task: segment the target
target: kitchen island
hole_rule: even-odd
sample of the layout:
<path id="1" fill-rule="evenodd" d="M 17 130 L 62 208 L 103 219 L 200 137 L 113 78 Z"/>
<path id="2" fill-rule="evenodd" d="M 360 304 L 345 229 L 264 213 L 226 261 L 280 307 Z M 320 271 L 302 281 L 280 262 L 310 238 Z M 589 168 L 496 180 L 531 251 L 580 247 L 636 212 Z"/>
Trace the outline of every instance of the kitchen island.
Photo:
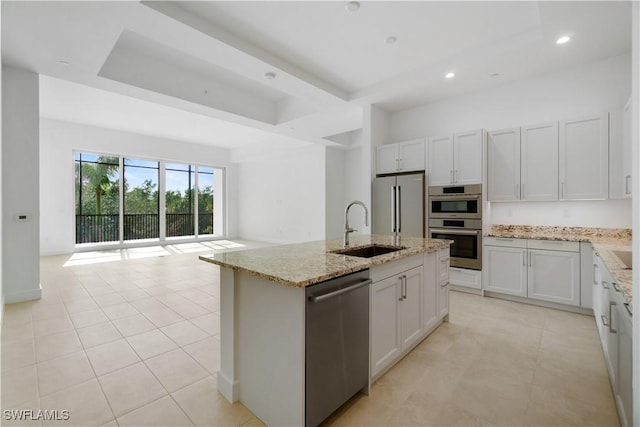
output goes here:
<path id="1" fill-rule="evenodd" d="M 448 312 L 438 308 L 436 291 L 443 293 L 448 289 L 438 278 L 448 277 L 448 248 L 451 241 L 428 239 L 373 235 L 361 236 L 353 235 L 350 248 L 377 246 L 403 248 L 395 251 L 367 258 L 336 253 L 344 248 L 342 240 L 329 240 L 271 247 L 204 256 L 200 259 L 220 266 L 220 295 L 221 367 L 218 373 L 218 390 L 231 402 L 239 400 L 268 425 L 305 425 L 305 358 L 306 288 L 320 283 L 356 272 L 369 271 L 375 286 L 376 280 L 387 289 L 392 289 L 383 279 L 390 281 L 389 275 L 396 275 L 400 281 L 390 300 L 399 305 L 406 299 L 420 309 L 413 317 L 392 313 L 390 317 L 396 316 L 398 325 L 408 319 L 420 329 L 420 334 L 412 333 L 409 340 L 402 337 L 381 340 L 385 345 L 395 339 L 399 349 L 384 350 L 385 359 L 369 380 L 381 374 L 442 322 Z M 406 296 L 413 291 L 413 282 L 403 274 L 408 268 L 419 273 L 420 284 L 419 293 L 413 299 Z M 396 324 L 396 319 L 376 319 L 375 313 L 371 313 L 371 325 L 375 336 L 376 325 Z M 387 307 L 376 303 L 372 294 L 370 307 Z M 431 291 L 422 291 L 422 281 L 429 284 Z"/>

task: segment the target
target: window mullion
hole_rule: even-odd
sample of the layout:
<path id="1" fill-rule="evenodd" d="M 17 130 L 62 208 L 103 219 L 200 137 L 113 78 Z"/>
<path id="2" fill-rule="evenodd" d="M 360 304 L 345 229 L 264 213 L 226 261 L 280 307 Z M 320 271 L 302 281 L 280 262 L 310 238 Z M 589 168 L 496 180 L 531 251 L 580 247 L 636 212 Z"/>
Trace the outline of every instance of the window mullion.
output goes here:
<path id="1" fill-rule="evenodd" d="M 158 188 L 159 194 L 158 201 L 159 199 L 159 207 L 158 211 L 159 217 L 159 237 L 160 241 L 166 241 L 166 175 L 165 162 L 161 161 L 159 165 L 159 184 Z"/>
<path id="2" fill-rule="evenodd" d="M 122 245 L 124 241 L 124 187 L 125 189 L 124 180 L 124 158 L 121 156 L 119 156 L 119 241 Z"/>

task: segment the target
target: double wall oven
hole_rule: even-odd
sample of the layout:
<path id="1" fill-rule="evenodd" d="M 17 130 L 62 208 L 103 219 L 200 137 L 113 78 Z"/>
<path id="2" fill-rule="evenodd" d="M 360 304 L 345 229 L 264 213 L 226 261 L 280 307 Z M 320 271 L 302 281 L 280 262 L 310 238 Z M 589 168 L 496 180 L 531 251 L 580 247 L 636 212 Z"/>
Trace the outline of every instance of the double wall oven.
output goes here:
<path id="1" fill-rule="evenodd" d="M 450 248 L 450 266 L 478 270 L 482 270 L 482 184 L 461 186 L 445 186 L 429 187 L 428 217 L 429 233 L 430 238 L 447 239 L 454 241 Z"/>

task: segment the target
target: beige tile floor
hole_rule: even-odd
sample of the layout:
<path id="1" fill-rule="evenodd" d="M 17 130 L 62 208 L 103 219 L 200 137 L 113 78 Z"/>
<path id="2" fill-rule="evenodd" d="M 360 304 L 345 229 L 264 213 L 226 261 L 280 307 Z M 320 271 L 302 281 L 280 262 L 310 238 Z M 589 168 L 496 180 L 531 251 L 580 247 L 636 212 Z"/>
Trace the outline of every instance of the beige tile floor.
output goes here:
<path id="1" fill-rule="evenodd" d="M 2 420 L 2 425 L 151 426 L 249 426 L 263 424 L 240 403 L 230 404 L 217 392 L 215 373 L 219 367 L 219 286 L 216 266 L 197 260 L 197 254 L 211 252 L 212 247 L 195 244 L 151 249 L 108 252 L 41 258 L 42 300 L 5 306 L 2 334 L 2 393 L 0 399 L 2 409 L 69 410 L 69 421 L 21 422 Z M 618 425 L 617 415 L 592 317 L 460 293 L 451 293 L 451 319 L 373 385 L 371 396 L 357 395 L 324 424 L 337 426 L 498 425 L 513 426 Z"/>

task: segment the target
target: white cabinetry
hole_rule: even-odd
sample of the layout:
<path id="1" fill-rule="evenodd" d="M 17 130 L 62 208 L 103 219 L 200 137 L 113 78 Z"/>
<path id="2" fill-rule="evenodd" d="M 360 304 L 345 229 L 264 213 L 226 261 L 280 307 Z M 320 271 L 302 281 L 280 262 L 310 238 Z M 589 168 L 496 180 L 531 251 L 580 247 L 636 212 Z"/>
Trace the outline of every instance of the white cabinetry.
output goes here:
<path id="1" fill-rule="evenodd" d="M 594 314 L 612 387 L 614 393 L 620 421 L 622 426 L 631 427 L 633 414 L 632 380 L 633 376 L 632 359 L 632 315 L 630 307 L 608 269 L 596 251 L 593 252 L 594 277 L 593 296 Z"/>
<path id="2" fill-rule="evenodd" d="M 448 281 L 448 269 L 449 248 L 428 253 L 416 255 L 390 263 L 373 267 L 370 274 L 373 281 L 371 288 L 371 377 L 375 378 L 391 366 L 433 330 L 448 314 L 448 287 L 441 284 Z"/>
<path id="3" fill-rule="evenodd" d="M 483 130 L 475 130 L 473 131 L 457 133 L 450 135 L 429 138 L 428 146 L 429 186 L 435 186 L 455 184 L 462 185 L 482 183 L 483 145 Z"/>
<path id="4" fill-rule="evenodd" d="M 569 305 L 580 305 L 580 262 L 579 243 L 538 240 L 510 239 L 498 238 L 486 238 L 484 248 L 483 282 L 485 290 Z"/>
<path id="5" fill-rule="evenodd" d="M 632 159 L 631 136 L 631 99 L 622 110 L 609 112 L 609 198 L 614 199 L 631 198 L 631 163 Z"/>
<path id="6" fill-rule="evenodd" d="M 449 311 L 449 279 L 450 257 L 449 248 L 445 249 L 438 250 L 438 267 L 437 271 L 438 283 L 437 289 L 438 299 L 438 319 L 448 319 Z"/>
<path id="7" fill-rule="evenodd" d="M 415 171 L 424 171 L 426 162 L 425 155 L 425 139 L 422 138 L 393 144 L 384 145 L 377 148 L 376 174 L 381 174 Z"/>
<path id="8" fill-rule="evenodd" d="M 417 255 L 391 263 L 371 268 L 371 276 L 373 283 L 371 289 L 371 377 L 375 376 L 388 366 L 404 351 L 420 338 L 422 330 L 422 280 L 424 259 L 423 255 Z"/>
<path id="9" fill-rule="evenodd" d="M 549 201 L 558 200 L 558 122 L 548 123 L 489 132 L 487 145 L 488 197 L 489 201 L 512 201 L 516 200 Z"/>
<path id="10" fill-rule="evenodd" d="M 560 200 L 608 199 L 608 113 L 603 115 L 593 116 L 560 122 L 559 131 L 559 166 L 560 188 Z"/>

